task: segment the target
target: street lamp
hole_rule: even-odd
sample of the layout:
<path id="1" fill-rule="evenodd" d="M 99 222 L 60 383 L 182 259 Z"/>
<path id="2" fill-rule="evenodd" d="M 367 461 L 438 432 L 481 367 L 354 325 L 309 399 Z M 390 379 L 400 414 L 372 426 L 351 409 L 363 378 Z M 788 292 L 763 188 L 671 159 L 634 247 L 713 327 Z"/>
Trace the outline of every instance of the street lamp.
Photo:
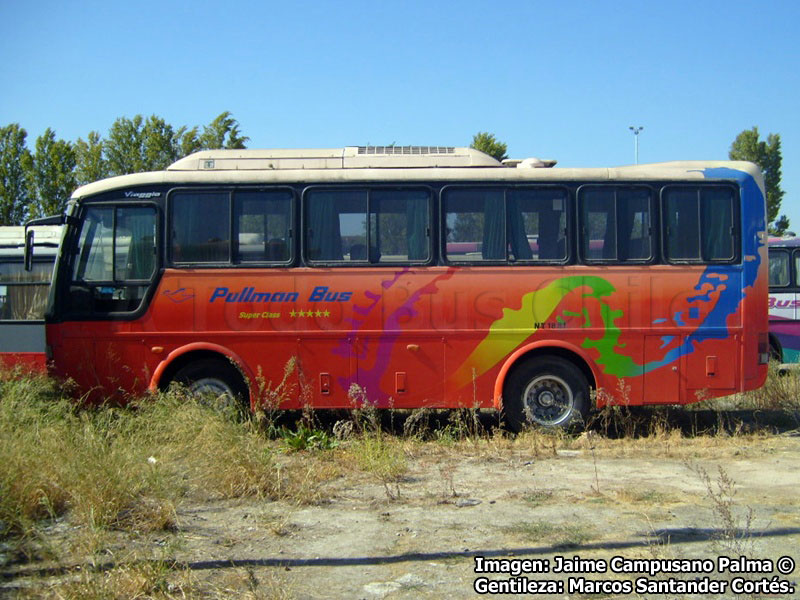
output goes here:
<path id="1" fill-rule="evenodd" d="M 633 132 L 635 141 L 635 164 L 638 164 L 639 146 L 638 139 L 639 133 L 645 128 L 642 126 L 629 126 L 629 129 Z"/>

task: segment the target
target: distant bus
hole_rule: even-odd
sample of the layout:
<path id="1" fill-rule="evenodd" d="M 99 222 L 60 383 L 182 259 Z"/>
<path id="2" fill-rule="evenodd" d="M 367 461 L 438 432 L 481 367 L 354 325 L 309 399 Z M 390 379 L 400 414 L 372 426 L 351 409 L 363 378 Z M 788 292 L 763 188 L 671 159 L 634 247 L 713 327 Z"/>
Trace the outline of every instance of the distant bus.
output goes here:
<path id="1" fill-rule="evenodd" d="M 679 162 L 611 168 L 537 168 L 534 160 L 500 162 L 474 149 L 446 147 L 347 147 L 338 149 L 206 151 L 181 159 L 164 171 L 111 178 L 78 188 L 67 208 L 64 241 L 47 310 L 47 341 L 55 373 L 102 397 L 124 398 L 180 382 L 192 389 L 240 398 L 252 408 L 265 401 L 262 388 L 282 382 L 286 365 L 294 363 L 280 407 L 346 408 L 362 397 L 380 407 L 496 407 L 513 430 L 529 422 L 558 427 L 586 418 L 595 391 L 598 404 L 681 404 L 756 388 L 764 383 L 768 364 L 767 258 L 763 180 L 757 167 L 745 162 Z"/>
<path id="2" fill-rule="evenodd" d="M 45 333 L 44 316 L 53 268 L 61 233 L 61 227 L 34 227 L 34 242 L 36 246 L 35 260 L 30 271 L 25 270 L 23 260 L 25 241 L 25 228 L 21 226 L 1 226 L 0 231 L 0 362 L 7 366 L 21 365 L 32 370 L 45 371 Z"/>
<path id="3" fill-rule="evenodd" d="M 787 238 L 769 238 L 769 304 L 770 350 L 772 358 L 785 366 L 800 363 L 800 283 L 800 238 L 789 237 Z"/>

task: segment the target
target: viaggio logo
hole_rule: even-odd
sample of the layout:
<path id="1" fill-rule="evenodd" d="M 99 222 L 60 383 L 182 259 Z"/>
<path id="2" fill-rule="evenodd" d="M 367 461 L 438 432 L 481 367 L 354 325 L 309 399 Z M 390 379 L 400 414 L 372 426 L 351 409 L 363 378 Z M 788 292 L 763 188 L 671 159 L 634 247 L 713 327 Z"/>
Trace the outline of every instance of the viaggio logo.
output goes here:
<path id="1" fill-rule="evenodd" d="M 127 198 L 148 199 L 159 197 L 161 196 L 161 192 L 132 192 L 128 191 L 123 195 Z"/>

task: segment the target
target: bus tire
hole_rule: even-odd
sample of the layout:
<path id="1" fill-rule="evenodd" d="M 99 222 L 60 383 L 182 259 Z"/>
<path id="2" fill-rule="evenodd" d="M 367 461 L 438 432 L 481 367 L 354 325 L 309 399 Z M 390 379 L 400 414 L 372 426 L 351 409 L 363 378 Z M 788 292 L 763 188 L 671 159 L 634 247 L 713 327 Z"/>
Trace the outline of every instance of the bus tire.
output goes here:
<path id="1" fill-rule="evenodd" d="M 589 385 L 585 376 L 578 367 L 568 360 L 552 356 L 542 356 L 529 359 L 514 368 L 509 375 L 504 387 L 503 402 L 503 417 L 507 428 L 513 432 L 518 432 L 526 425 L 537 425 L 550 428 L 568 428 L 585 424 L 590 402 Z"/>
<path id="2" fill-rule="evenodd" d="M 212 358 L 198 360 L 183 367 L 174 376 L 173 381 L 184 386 L 192 396 L 198 398 L 200 402 L 221 410 L 232 410 L 242 416 L 249 413 L 250 406 L 249 399 L 249 392 L 242 376 L 232 363 Z"/>

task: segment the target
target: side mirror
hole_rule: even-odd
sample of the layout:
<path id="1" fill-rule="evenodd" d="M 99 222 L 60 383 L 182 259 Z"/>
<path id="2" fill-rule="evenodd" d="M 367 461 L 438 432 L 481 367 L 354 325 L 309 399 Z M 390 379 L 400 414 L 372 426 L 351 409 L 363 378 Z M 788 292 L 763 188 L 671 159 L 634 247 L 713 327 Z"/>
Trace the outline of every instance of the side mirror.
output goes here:
<path id="1" fill-rule="evenodd" d="M 34 230 L 30 229 L 32 226 L 61 225 L 70 222 L 71 217 L 68 217 L 62 214 L 30 220 L 25 225 L 24 265 L 25 271 L 32 271 L 34 241 Z M 57 246 L 46 242 L 41 245 L 50 246 Z"/>
<path id="2" fill-rule="evenodd" d="M 26 227 L 25 233 L 24 256 L 24 267 L 25 271 L 31 271 L 32 269 L 33 252 L 34 238 L 35 230 L 30 230 Z"/>

